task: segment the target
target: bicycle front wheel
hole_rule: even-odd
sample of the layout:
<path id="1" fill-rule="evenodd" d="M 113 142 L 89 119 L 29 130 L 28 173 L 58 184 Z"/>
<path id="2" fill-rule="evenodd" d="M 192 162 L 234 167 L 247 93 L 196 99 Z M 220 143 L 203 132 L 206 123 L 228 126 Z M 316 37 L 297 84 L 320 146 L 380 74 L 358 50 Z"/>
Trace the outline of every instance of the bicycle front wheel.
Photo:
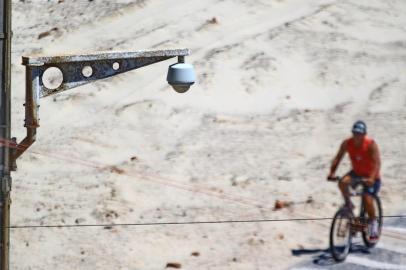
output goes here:
<path id="1" fill-rule="evenodd" d="M 334 260 L 339 261 L 343 261 L 347 256 L 350 250 L 351 244 L 351 237 L 352 239 L 351 230 L 351 226 L 352 214 L 348 210 L 344 209 L 338 210 L 333 219 L 330 231 L 330 250 Z"/>

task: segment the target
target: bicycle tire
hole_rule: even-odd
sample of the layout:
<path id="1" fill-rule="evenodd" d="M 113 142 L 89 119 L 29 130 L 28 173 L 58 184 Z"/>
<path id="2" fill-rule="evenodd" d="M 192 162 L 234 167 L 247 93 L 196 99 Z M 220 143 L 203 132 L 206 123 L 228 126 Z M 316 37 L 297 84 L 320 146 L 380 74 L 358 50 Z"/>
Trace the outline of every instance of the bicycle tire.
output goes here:
<path id="1" fill-rule="evenodd" d="M 383 214 L 381 202 L 379 197 L 375 195 L 373 197 L 376 203 L 376 207 L 375 211 L 377 211 L 378 223 L 378 238 L 377 240 L 372 242 L 369 238 L 369 234 L 367 230 L 362 231 L 362 238 L 364 243 L 366 247 L 371 248 L 373 248 L 377 243 L 381 235 L 383 223 Z M 360 216 L 365 222 L 367 222 L 365 217 L 367 213 L 363 204 Z"/>
<path id="2" fill-rule="evenodd" d="M 351 247 L 352 234 L 351 233 L 351 226 L 350 226 L 353 216 L 349 210 L 342 208 L 336 212 L 333 219 L 330 230 L 330 251 L 335 261 L 340 262 L 345 260 L 350 251 Z M 343 241 L 345 242 L 343 247 L 337 245 L 339 244 L 335 242 L 335 237 L 337 226 L 342 226 L 342 224 L 337 222 L 343 219 L 348 219 L 349 224 L 344 226 L 346 226 L 345 231 L 347 239 Z"/>

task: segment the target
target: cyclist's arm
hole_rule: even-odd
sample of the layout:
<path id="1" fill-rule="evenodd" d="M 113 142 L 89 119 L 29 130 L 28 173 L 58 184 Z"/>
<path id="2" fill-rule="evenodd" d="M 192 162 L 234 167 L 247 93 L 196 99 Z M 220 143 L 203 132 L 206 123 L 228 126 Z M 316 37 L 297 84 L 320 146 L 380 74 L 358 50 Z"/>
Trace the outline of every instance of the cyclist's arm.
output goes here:
<path id="1" fill-rule="evenodd" d="M 377 145 L 374 141 L 369 148 L 369 152 L 373 161 L 374 165 L 374 167 L 369 178 L 370 178 L 370 181 L 374 182 L 374 181 L 378 174 L 380 170 L 381 164 L 381 162 L 379 150 Z"/>
<path id="2" fill-rule="evenodd" d="M 339 165 L 345 154 L 347 150 L 347 140 L 345 140 L 341 145 L 338 152 L 333 160 L 331 165 L 329 177 L 333 177 L 337 168 Z"/>

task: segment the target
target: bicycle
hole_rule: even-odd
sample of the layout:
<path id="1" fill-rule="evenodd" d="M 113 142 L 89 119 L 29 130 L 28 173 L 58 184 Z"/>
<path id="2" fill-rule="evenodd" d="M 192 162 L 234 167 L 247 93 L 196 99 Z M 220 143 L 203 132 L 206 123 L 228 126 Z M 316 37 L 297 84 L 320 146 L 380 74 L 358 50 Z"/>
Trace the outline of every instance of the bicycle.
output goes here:
<path id="1" fill-rule="evenodd" d="M 372 195 L 373 197 L 374 204 L 378 226 L 378 237 L 375 241 L 370 240 L 370 225 L 367 211 L 366 211 L 362 197 L 364 194 L 367 187 L 365 181 L 361 180 L 351 187 L 350 197 L 361 196 L 361 199 L 359 216 L 355 216 L 351 207 L 345 205 L 339 208 L 332 221 L 330 232 L 330 251 L 335 261 L 340 262 L 345 260 L 350 251 L 352 243 L 352 238 L 356 236 L 358 232 L 361 232 L 363 241 L 366 247 L 370 248 L 374 247 L 377 243 L 381 234 L 382 226 L 383 225 L 382 208 L 380 198 L 376 195 Z M 336 177 L 334 178 L 329 178 L 328 181 L 340 181 L 341 178 Z"/>

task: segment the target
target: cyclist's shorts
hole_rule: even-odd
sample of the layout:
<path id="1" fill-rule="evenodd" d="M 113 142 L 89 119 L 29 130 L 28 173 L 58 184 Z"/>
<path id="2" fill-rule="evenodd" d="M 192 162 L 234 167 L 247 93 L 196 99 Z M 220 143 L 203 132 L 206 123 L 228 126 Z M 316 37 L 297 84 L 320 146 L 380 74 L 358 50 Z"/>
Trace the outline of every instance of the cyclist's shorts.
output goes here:
<path id="1" fill-rule="evenodd" d="M 376 178 L 373 186 L 369 187 L 366 189 L 366 193 L 370 194 L 371 195 L 375 195 L 379 192 L 381 185 L 381 180 L 380 178 Z M 351 186 L 353 186 L 353 187 L 360 181 L 364 178 L 358 175 L 352 170 L 347 174 L 351 176 Z"/>

